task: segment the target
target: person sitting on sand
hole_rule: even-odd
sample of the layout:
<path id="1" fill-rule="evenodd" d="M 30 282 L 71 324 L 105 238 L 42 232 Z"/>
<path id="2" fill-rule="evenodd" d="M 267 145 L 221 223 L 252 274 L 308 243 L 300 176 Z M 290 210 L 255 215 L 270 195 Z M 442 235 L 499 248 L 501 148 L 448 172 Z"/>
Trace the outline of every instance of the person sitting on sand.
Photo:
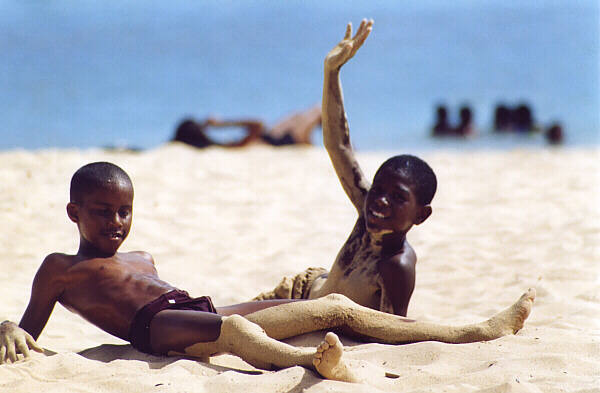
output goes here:
<path id="1" fill-rule="evenodd" d="M 185 143 L 200 148 L 211 146 L 234 147 L 242 147 L 254 143 L 263 143 L 275 146 L 298 144 L 311 145 L 311 135 L 313 131 L 321 122 L 321 106 L 315 106 L 306 110 L 291 114 L 268 129 L 262 121 L 253 119 L 229 120 L 221 120 L 210 117 L 201 122 L 190 119 L 183 120 L 178 126 L 172 140 Z M 230 142 L 218 142 L 212 139 L 207 134 L 207 130 L 211 127 L 219 128 L 228 127 L 240 127 L 245 129 L 246 134 L 241 140 Z"/>
<path id="2" fill-rule="evenodd" d="M 358 217 L 350 236 L 340 250 L 330 271 L 312 267 L 293 277 L 285 277 L 274 290 L 262 293 L 252 300 L 287 298 L 315 299 L 332 293 L 341 293 L 359 304 L 380 311 L 406 316 L 409 303 L 415 284 L 416 255 L 405 236 L 413 225 L 420 225 L 433 213 L 430 204 L 437 188 L 436 175 L 426 162 L 412 155 L 394 156 L 383 163 L 375 174 L 372 186 L 363 174 L 353 152 L 350 140 L 339 75 L 340 69 L 356 52 L 367 37 L 370 26 L 361 25 L 358 32 L 367 32 L 352 40 L 349 25 L 345 38 L 326 56 L 323 95 L 323 128 L 324 144 L 343 188 L 358 213 Z"/>
<path id="3" fill-rule="evenodd" d="M 483 322 L 455 327 L 416 321 L 380 312 L 358 305 L 343 295 L 335 294 L 309 301 L 277 300 L 244 303 L 216 308 L 208 296 L 194 298 L 159 278 L 153 258 L 146 252 L 116 252 L 129 233 L 132 221 L 134 191 L 131 179 L 121 168 L 109 163 L 102 162 L 89 164 L 79 169 L 72 178 L 67 214 L 77 226 L 80 236 L 79 249 L 75 255 L 52 253 L 45 258 L 34 278 L 29 303 L 18 326 L 7 320 L 0 325 L 0 362 L 17 360 L 17 352 L 29 357 L 29 349 L 42 350 L 35 342 L 46 324 L 57 301 L 108 333 L 128 341 L 137 349 L 147 353 L 167 355 L 183 354 L 202 359 L 217 353 L 228 352 L 239 356 L 248 363 L 261 368 L 282 368 L 298 365 L 314 369 L 324 377 L 344 381 L 359 381 L 360 376 L 347 367 L 342 357 L 343 349 L 338 337 L 330 332 L 316 349 L 293 347 L 278 340 L 318 330 L 341 329 L 347 334 L 369 341 L 393 344 L 432 340 L 454 343 L 462 343 L 493 339 L 519 331 L 529 315 L 536 292 L 532 288 L 510 307 Z M 372 22 L 365 21 L 349 45 L 362 43 L 371 29 Z"/>
<path id="4" fill-rule="evenodd" d="M 530 311 L 534 296 L 533 289 L 526 293 L 512 306 L 484 322 L 460 327 L 452 327 L 414 321 L 397 316 L 378 312 L 358 305 L 341 295 L 331 295 L 322 299 L 307 301 L 277 300 L 246 303 L 216 308 L 208 296 L 194 298 L 159 278 L 152 256 L 145 252 L 118 253 L 118 249 L 129 234 L 132 220 L 134 190 L 131 180 L 122 169 L 111 163 L 99 162 L 83 166 L 72 176 L 67 215 L 77 226 L 80 236 L 79 249 L 75 255 L 52 253 L 45 258 L 34 278 L 29 303 L 18 326 L 7 320 L 0 325 L 0 364 L 7 360 L 16 361 L 19 352 L 29 357 L 29 349 L 41 351 L 35 340 L 39 337 L 57 302 L 108 333 L 128 341 L 138 350 L 152 354 L 183 354 L 200 358 L 223 352 L 233 353 L 256 367 L 273 367 L 282 368 L 297 365 L 313 368 L 326 378 L 357 382 L 357 377 L 346 367 L 342 357 L 342 345 L 335 334 L 328 332 L 323 343 L 316 349 L 293 347 L 277 340 L 317 330 L 337 328 L 371 341 L 397 344 L 425 340 L 437 340 L 454 343 L 494 339 L 520 330 Z"/>

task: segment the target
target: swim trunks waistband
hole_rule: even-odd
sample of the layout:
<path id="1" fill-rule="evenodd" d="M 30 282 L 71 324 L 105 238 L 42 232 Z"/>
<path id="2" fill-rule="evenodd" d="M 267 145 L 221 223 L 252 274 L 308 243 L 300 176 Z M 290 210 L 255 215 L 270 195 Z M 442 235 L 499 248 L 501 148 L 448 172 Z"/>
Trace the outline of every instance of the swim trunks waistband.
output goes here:
<path id="1" fill-rule="evenodd" d="M 192 299 L 186 291 L 178 290 L 173 290 L 160 296 L 156 299 L 147 304 L 137 311 L 132 321 L 129 332 L 129 341 L 133 347 L 142 352 L 150 354 L 154 354 L 150 341 L 150 324 L 155 315 L 159 312 L 167 309 L 182 310 L 190 310 L 215 313 L 217 312 L 209 296 L 204 296 Z"/>

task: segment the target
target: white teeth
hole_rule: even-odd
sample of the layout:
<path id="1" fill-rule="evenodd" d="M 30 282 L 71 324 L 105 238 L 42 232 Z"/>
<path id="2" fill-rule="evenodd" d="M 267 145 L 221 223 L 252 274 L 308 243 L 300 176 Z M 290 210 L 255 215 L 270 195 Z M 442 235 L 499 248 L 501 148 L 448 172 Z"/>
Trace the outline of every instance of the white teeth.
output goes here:
<path id="1" fill-rule="evenodd" d="M 371 211 L 372 215 L 378 218 L 385 218 L 385 215 L 381 213 L 373 211 Z"/>

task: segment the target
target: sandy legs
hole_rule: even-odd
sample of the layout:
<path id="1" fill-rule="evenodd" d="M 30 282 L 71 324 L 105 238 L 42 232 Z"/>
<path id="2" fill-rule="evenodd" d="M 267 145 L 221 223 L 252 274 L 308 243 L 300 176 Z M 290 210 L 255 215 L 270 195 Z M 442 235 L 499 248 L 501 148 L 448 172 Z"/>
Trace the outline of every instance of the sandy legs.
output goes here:
<path id="1" fill-rule="evenodd" d="M 313 331 L 338 328 L 370 341 L 396 344 L 429 340 L 453 343 L 463 343 L 495 339 L 502 336 L 515 333 L 521 328 L 530 311 L 535 295 L 535 290 L 530 289 L 513 305 L 489 319 L 483 322 L 455 327 L 415 321 L 390 314 L 384 313 L 360 306 L 341 295 L 335 294 L 314 300 L 288 303 L 268 308 L 249 314 L 245 317 L 234 315 L 222 318 L 221 333 L 216 341 L 193 344 L 184 349 L 186 354 L 197 357 L 207 357 L 218 352 L 227 352 L 237 355 L 255 367 L 269 369 L 273 367 L 282 368 L 298 365 L 315 369 L 326 378 L 354 382 L 358 380 L 342 359 L 343 347 L 337 336 L 329 332 L 317 349 L 301 348 L 288 345 L 278 340 Z"/>
<path id="2" fill-rule="evenodd" d="M 416 321 L 390 314 L 377 311 L 358 305 L 342 295 L 334 294 L 314 300 L 290 303 L 258 311 L 244 317 L 261 326 L 271 338 L 282 339 L 317 330 L 325 330 L 338 328 L 368 341 L 395 344 L 423 341 L 438 341 L 450 343 L 464 343 L 496 339 L 502 336 L 515 333 L 521 329 L 530 312 L 535 296 L 535 289 L 530 289 L 525 293 L 511 306 L 483 322 L 459 326 L 450 326 Z"/>
<path id="3" fill-rule="evenodd" d="M 213 342 L 197 343 L 185 348 L 185 354 L 196 357 L 205 358 L 213 354 L 225 352 L 237 355 L 250 364 L 258 368 L 266 369 L 291 367 L 297 365 L 316 370 L 325 378 L 351 382 L 359 381 L 344 364 L 341 358 L 343 347 L 337 336 L 329 332 L 325 339 L 317 349 L 295 347 L 269 337 L 259 326 L 238 315 L 233 315 L 222 318 L 221 333 L 217 340 Z"/>

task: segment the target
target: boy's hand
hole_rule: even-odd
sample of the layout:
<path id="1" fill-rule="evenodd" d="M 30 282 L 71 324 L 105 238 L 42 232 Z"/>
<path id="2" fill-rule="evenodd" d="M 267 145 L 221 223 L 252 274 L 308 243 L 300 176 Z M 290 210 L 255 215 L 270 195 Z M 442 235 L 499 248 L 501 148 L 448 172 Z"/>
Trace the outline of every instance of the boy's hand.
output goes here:
<path id="1" fill-rule="evenodd" d="M 373 20 L 369 20 L 363 19 L 353 39 L 352 36 L 352 24 L 348 23 L 346 30 L 346 33 L 343 40 L 326 55 L 325 62 L 325 70 L 337 70 L 351 58 L 352 58 L 357 51 L 362 45 L 372 30 Z"/>
<path id="2" fill-rule="evenodd" d="M 0 364 L 3 364 L 4 362 L 9 360 L 13 362 L 17 362 L 17 353 L 22 353 L 26 359 L 30 357 L 29 349 L 32 349 L 43 354 L 43 349 L 38 345 L 31 335 L 14 323 L 10 321 L 5 321 L 0 324 Z"/>

